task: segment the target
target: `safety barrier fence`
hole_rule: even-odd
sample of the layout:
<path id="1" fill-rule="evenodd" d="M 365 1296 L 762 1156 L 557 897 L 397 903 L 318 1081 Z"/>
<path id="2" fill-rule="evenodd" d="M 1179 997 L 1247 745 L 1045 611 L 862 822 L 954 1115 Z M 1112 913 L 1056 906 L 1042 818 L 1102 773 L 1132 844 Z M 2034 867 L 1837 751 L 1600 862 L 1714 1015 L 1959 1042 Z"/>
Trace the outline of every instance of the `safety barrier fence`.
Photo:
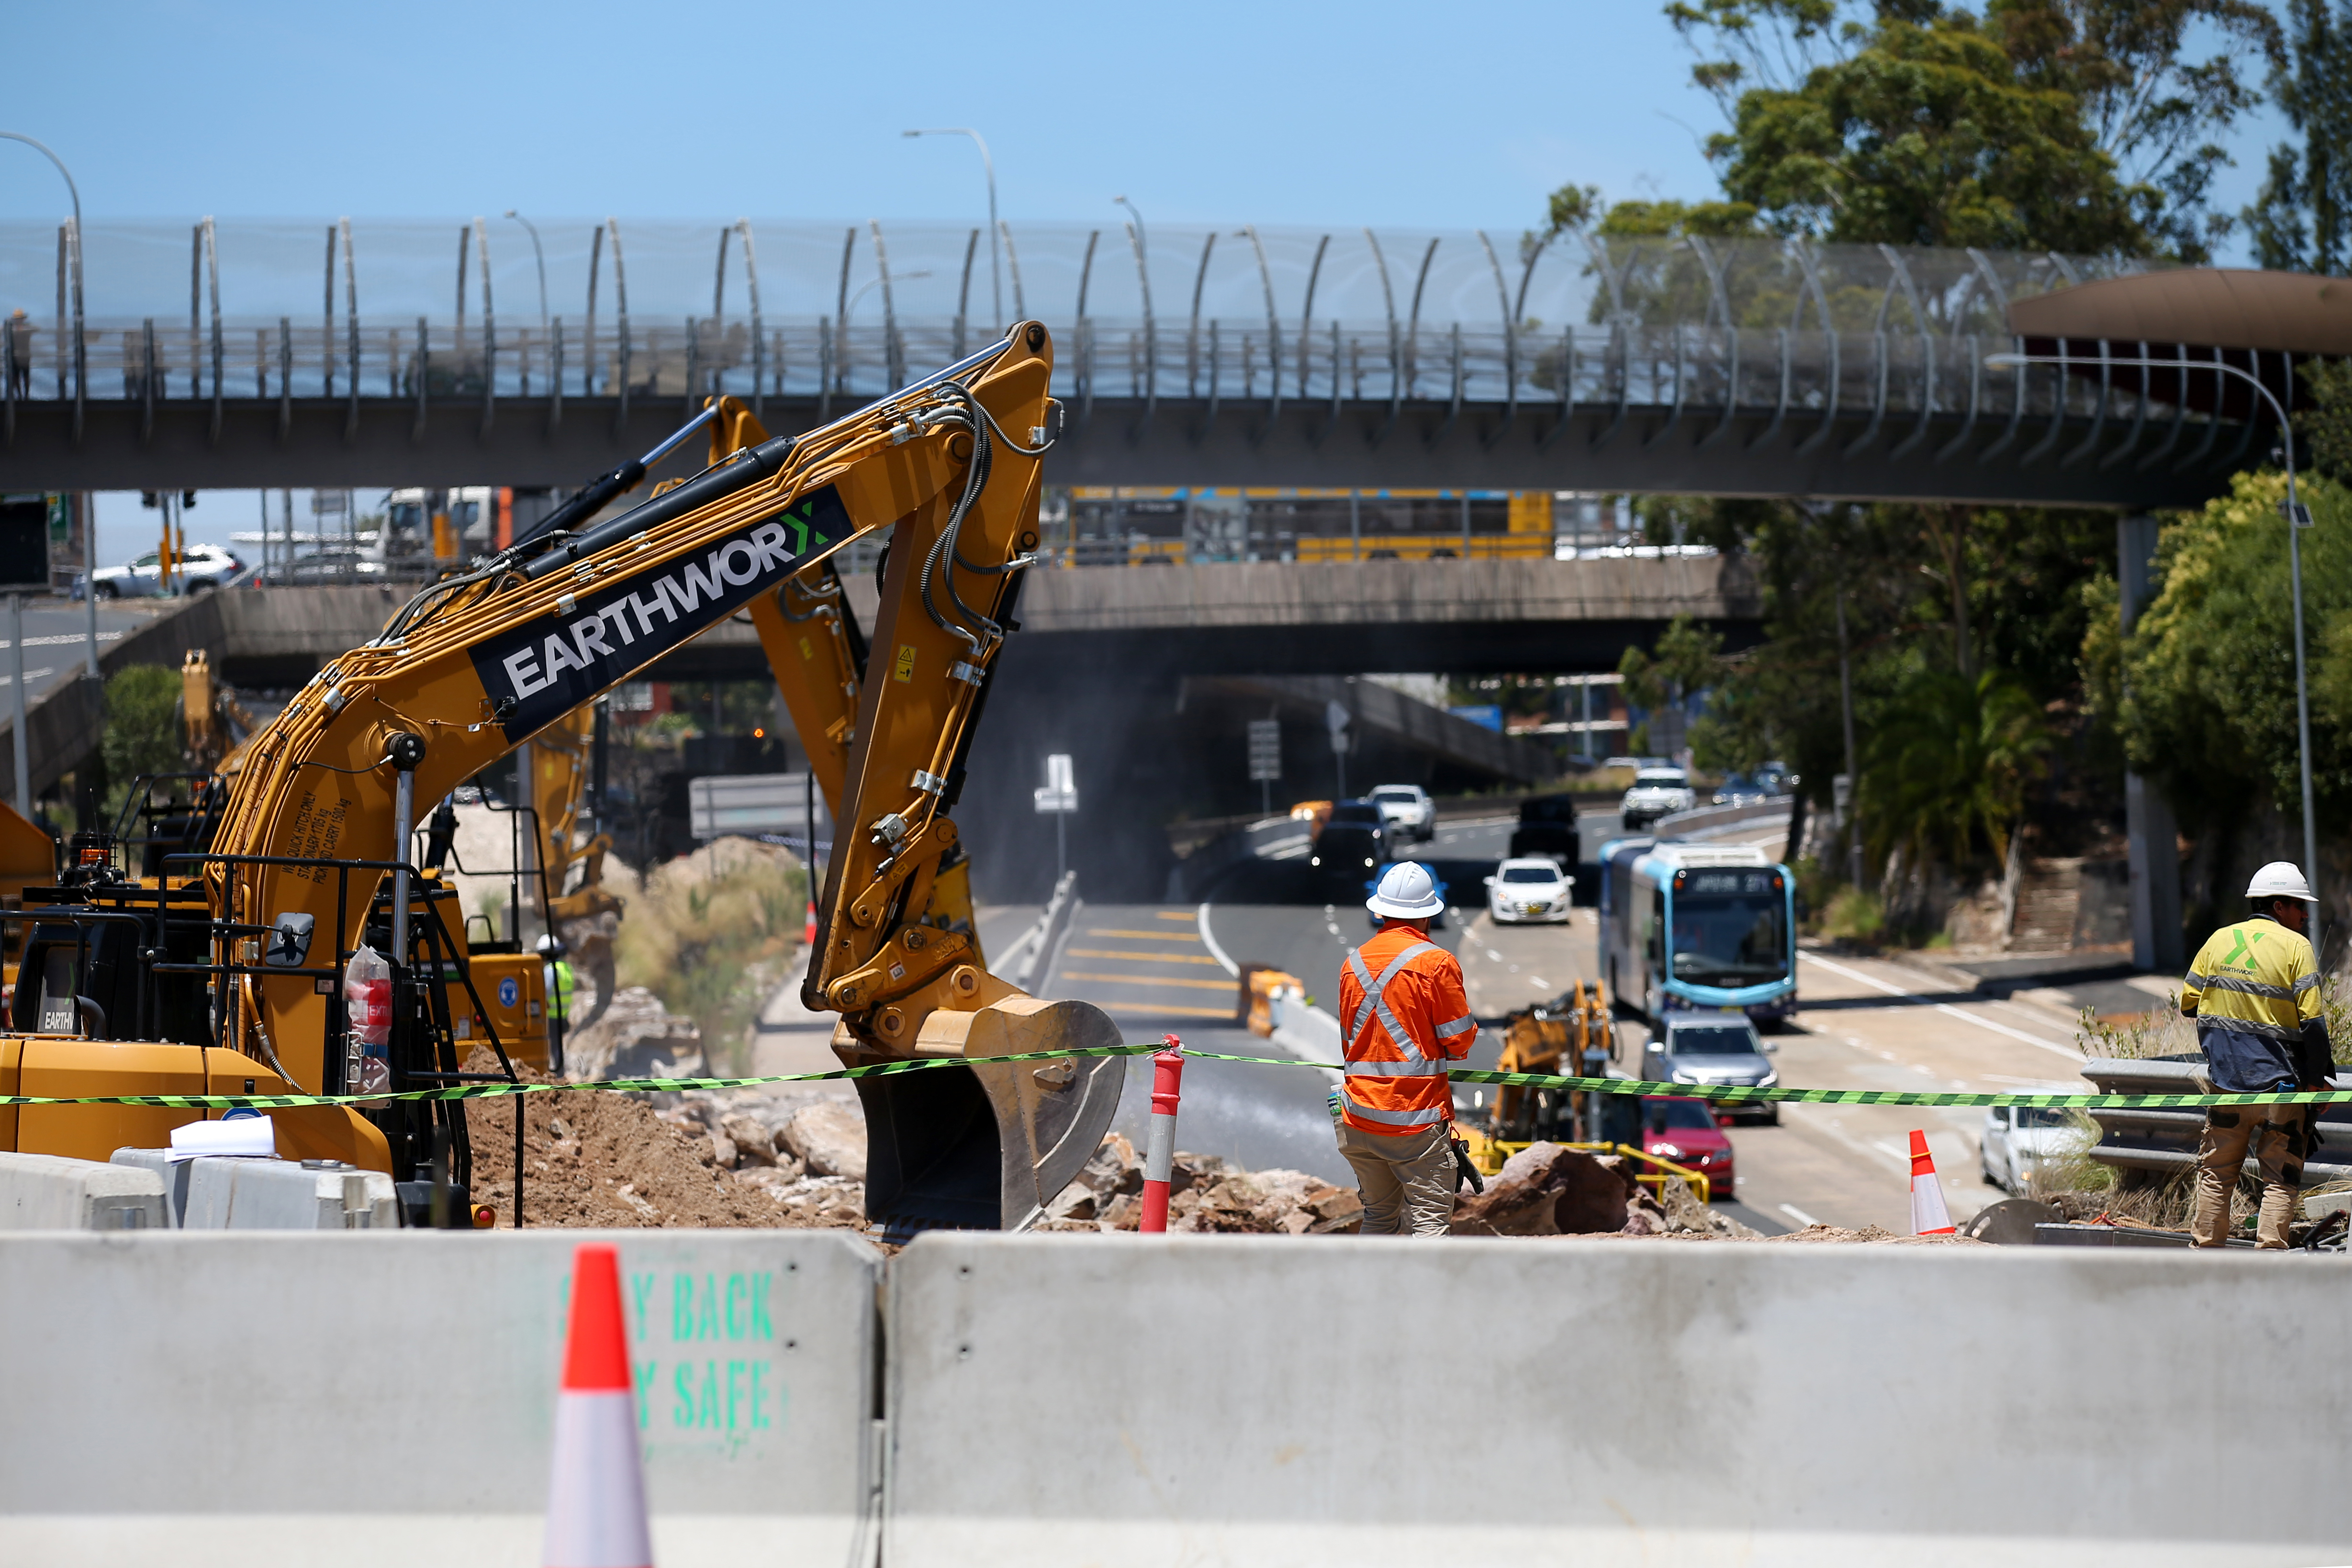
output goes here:
<path id="1" fill-rule="evenodd" d="M 1454 1068 L 1448 1075 L 1452 1081 L 1626 1096 L 1675 1096 L 1729 1106 L 1777 1103 L 1936 1107 L 2023 1106 L 2070 1109 L 2141 1109 L 2326 1103 L 2352 1097 L 2352 1090 L 2328 1089 L 2257 1093 L 2136 1095 L 1853 1089 L 1707 1085 Z M 282 1109 L 335 1105 L 372 1106 L 404 1101 L 454 1101 L 530 1094 L 595 1092 L 686 1092 L 877 1078 L 971 1065 L 961 1057 L 913 1058 L 818 1072 L 745 1077 L 651 1077 L 574 1081 L 471 1083 L 384 1093 L 321 1095 L 296 1094 L 54 1096 L 0 1094 L 0 1106 L 131 1105 L 172 1109 Z M 993 1064 L 1153 1055 L 1171 1047 L 1162 1042 L 993 1056 L 971 1059 Z M 1188 1058 L 1276 1068 L 1344 1071 L 1343 1064 L 1185 1049 Z"/>
<path id="2" fill-rule="evenodd" d="M 2239 1407 L 2196 1380 L 2146 1376 L 2148 1365 L 2204 1365 L 2217 1344 L 2324 1345 L 2352 1264 L 2048 1247 L 1671 1246 L 1569 1237 L 1412 1243 L 1390 1238 L 927 1235 L 891 1259 L 837 1232 L 635 1230 L 602 1235 L 616 1247 L 656 1562 L 874 1563 L 899 1568 L 1340 1563 L 1394 1568 L 1436 1561 L 1952 1565 L 2053 1556 L 2092 1568 L 2343 1562 L 2339 1451 L 2330 1442 L 2138 1441 L 2136 1435 L 2232 1426 Z M 0 1558 L 14 1562 L 513 1563 L 538 1561 L 576 1232 L 296 1236 L 234 1233 L 0 1237 L 0 1371 L 16 1440 L 0 1474 Z M 2352 1421 L 2352 1363 L 2320 1351 L 2296 1361 L 2295 1421 L 2321 1434 Z M 1497 1484 L 1498 1448 L 1398 1406 L 1398 1389 L 1444 1388 L 1447 1408 L 1507 1426 L 1507 1483 Z M 1627 1424 L 1675 1436 L 1670 1447 L 1625 1441 Z"/>
<path id="3" fill-rule="evenodd" d="M 2200 469 L 2242 460 L 2260 422 L 2209 352 L 2155 346 L 2179 371 L 1983 365 L 1985 355 L 2019 348 L 2005 318 L 2010 300 L 2156 264 L 2045 254 L 1683 237 L 1177 227 L 1003 226 L 995 234 L 952 225 L 550 223 L 526 236 L 501 224 L 251 223 L 204 219 L 194 224 L 0 225 L 0 293 L 39 306 L 0 331 L 7 439 L 21 402 L 209 403 L 275 401 L 289 424 L 295 403 L 342 403 L 355 429 L 362 402 L 476 410 L 484 430 L 513 402 L 560 426 L 567 401 L 595 400 L 600 417 L 668 398 L 685 410 L 712 393 L 813 405 L 821 418 L 905 384 L 915 368 L 957 361 L 1013 321 L 1036 315 L 1056 331 L 1055 394 L 1081 423 L 1107 400 L 1139 428 L 1165 407 L 1202 429 L 1223 415 L 1272 422 L 1289 409 L 1440 412 L 1448 426 L 1471 405 L 1552 439 L 1580 413 L 1601 420 L 1596 441 L 1615 437 L 1636 408 L 1666 420 L 1638 438 L 1883 452 L 1891 457 Z M 2254 374 L 2292 387 L 2283 356 L 2254 354 Z"/>

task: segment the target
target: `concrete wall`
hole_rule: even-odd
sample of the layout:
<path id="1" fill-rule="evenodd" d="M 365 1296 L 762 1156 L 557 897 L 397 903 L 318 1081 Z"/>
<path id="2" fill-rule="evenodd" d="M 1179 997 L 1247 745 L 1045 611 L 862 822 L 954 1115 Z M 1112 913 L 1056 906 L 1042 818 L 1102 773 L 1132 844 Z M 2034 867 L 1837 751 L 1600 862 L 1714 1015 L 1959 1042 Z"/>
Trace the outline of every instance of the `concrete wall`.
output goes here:
<path id="1" fill-rule="evenodd" d="M 152 1172 L 52 1155 L 0 1152 L 0 1231 L 144 1230 L 163 1228 L 171 1224 L 163 1178 Z"/>
<path id="2" fill-rule="evenodd" d="M 170 1563 L 177 1568 L 246 1568 L 256 1563 L 525 1564 L 538 1560 L 572 1249 L 586 1233 L 442 1234 L 300 1236 L 236 1234 L 0 1237 L 0 1387 L 7 1390 L 9 1438 L 0 1468 L 0 1562 L 28 1564 Z M 850 1238 L 811 1233 L 703 1231 L 611 1235 L 621 1249 L 656 1555 L 664 1563 L 857 1561 L 875 1477 L 872 1429 L 877 1253 Z"/>
<path id="3" fill-rule="evenodd" d="M 2352 1420 L 2352 1362 L 2337 1331 L 2352 1261 L 2026 1249 L 1900 1249 L 1570 1241 L 1279 1243 L 1258 1238 L 1017 1238 L 931 1236 L 893 1261 L 889 1305 L 890 1509 L 883 1559 L 897 1568 L 1077 1565 L 1503 1563 L 1943 1565 L 2037 1559 L 2135 1568 L 2347 1561 L 2337 1434 Z M 2279 1440 L 2250 1439 L 2260 1367 L 2294 1367 Z"/>

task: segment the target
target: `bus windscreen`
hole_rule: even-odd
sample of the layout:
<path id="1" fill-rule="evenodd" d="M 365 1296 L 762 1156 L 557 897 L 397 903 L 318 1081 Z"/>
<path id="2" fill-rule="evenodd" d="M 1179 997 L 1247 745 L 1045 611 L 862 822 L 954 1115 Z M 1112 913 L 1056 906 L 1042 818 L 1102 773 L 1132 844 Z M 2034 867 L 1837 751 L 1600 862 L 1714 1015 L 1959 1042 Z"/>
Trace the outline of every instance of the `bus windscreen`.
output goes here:
<path id="1" fill-rule="evenodd" d="M 1737 988 L 1780 981 L 1788 975 L 1790 960 L 1785 894 L 1771 885 L 1780 879 L 1763 871 L 1716 871 L 1691 872 L 1674 893 L 1671 978 L 1701 985 Z"/>

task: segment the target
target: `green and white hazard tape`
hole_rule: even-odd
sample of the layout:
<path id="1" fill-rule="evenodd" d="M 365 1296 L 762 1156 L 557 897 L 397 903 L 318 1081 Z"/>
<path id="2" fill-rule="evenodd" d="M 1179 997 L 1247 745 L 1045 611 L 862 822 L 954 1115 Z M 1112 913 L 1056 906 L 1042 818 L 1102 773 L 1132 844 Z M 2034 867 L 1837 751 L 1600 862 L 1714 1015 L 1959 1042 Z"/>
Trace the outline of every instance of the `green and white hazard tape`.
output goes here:
<path id="1" fill-rule="evenodd" d="M 481 1082 L 409 1090 L 336 1095 L 295 1094 L 53 1096 L 0 1095 L 0 1106 L 124 1105 L 168 1109 L 284 1109 L 493 1099 L 525 1094 L 594 1091 L 683 1092 L 867 1079 L 952 1067 L 1152 1055 L 1170 1047 L 1163 1042 L 974 1058 L 922 1058 L 808 1073 L 743 1077 L 645 1078 L 554 1082 Z M 1731 1106 L 1780 1103 L 1924 1107 L 2025 1107 L 2070 1110 L 2179 1109 L 2284 1104 L 2319 1104 L 2352 1099 L 2352 1091 L 2305 1090 L 2240 1094 L 2131 1095 L 1846 1089 L 1707 1085 L 1456 1068 L 1448 1072 L 1451 1081 L 1627 1096 L 1673 1096 Z M 1186 1050 L 1185 1058 L 1342 1072 L 1341 1064 Z"/>

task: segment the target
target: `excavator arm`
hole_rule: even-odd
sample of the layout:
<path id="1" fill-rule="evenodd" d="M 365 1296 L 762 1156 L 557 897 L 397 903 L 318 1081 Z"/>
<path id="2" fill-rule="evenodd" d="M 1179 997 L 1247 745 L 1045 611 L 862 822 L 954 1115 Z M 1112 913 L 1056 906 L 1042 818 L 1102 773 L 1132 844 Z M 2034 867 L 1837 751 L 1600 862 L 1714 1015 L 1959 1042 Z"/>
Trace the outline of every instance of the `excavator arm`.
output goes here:
<path id="1" fill-rule="evenodd" d="M 546 535 L 425 591 L 373 640 L 323 669 L 248 750 L 205 870 L 210 903 L 234 967 L 220 1038 L 309 1087 L 331 1083 L 327 1000 L 308 976 L 270 976 L 260 955 L 279 946 L 356 948 L 370 913 L 340 892 L 335 862 L 403 862 L 417 809 L 703 631 L 818 574 L 853 540 L 894 530 L 871 663 L 844 752 L 835 834 L 804 996 L 842 1016 L 835 1047 L 849 1062 L 940 1055 L 968 1068 L 860 1081 L 873 1138 L 867 1206 L 892 1225 L 1016 1226 L 1043 1208 L 1091 1153 L 1114 1110 L 1125 1064 L 1114 1057 L 999 1066 L 990 1057 L 1116 1044 L 1116 1026 L 1087 1004 L 1032 1000 L 984 972 L 965 912 L 941 906 L 940 871 L 960 840 L 950 815 L 1026 552 L 1034 547 L 1052 361 L 1046 329 L 1027 322 L 999 345 L 814 433 L 759 442 L 642 506 L 581 532 Z M 407 871 L 391 871 L 394 959 L 415 960 Z"/>

